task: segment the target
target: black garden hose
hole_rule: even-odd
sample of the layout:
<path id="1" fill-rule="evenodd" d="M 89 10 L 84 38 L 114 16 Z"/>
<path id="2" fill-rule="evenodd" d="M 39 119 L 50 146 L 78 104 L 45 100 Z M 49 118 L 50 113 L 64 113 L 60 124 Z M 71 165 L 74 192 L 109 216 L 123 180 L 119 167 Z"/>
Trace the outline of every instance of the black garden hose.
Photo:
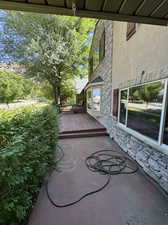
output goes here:
<path id="1" fill-rule="evenodd" d="M 101 191 L 105 188 L 107 187 L 110 182 L 113 175 L 126 174 L 133 174 L 137 172 L 138 171 L 138 167 L 136 163 L 128 157 L 121 155 L 114 151 L 110 150 L 103 150 L 92 153 L 91 155 L 90 155 L 85 159 L 85 163 L 88 169 L 92 172 L 99 173 L 99 174 L 107 176 L 107 179 L 104 185 L 97 189 L 90 192 L 88 192 L 75 201 L 65 204 L 58 204 L 54 201 L 50 195 L 48 187 L 48 182 L 46 183 L 45 188 L 47 195 L 48 198 L 52 205 L 56 207 L 61 208 L 67 207 L 76 204 L 86 197 Z M 61 161 L 64 155 L 64 153 L 63 149 L 59 146 L 58 147 L 61 153 L 61 157 L 55 162 L 57 163 Z"/>

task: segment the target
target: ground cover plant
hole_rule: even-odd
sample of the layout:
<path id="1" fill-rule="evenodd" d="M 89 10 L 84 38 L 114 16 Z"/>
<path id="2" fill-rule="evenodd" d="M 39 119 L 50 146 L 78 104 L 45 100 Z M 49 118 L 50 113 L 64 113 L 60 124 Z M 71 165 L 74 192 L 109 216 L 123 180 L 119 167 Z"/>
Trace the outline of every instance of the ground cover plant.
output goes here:
<path id="1" fill-rule="evenodd" d="M 50 106 L 40 107 L 31 106 L 10 111 L 0 110 L 0 224 L 7 225 L 18 225 L 22 224 L 32 206 L 34 196 L 38 193 L 40 186 L 39 184 L 43 182 L 49 168 L 54 158 L 56 135 L 57 137 L 57 125 L 56 110 Z"/>

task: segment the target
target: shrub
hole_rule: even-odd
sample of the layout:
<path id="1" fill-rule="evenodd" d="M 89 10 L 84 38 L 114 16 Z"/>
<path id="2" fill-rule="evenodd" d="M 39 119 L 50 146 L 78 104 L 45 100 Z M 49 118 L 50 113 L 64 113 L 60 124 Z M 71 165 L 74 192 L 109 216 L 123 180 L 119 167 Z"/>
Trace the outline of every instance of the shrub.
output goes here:
<path id="1" fill-rule="evenodd" d="M 45 107 L 27 107 L 18 111 L 15 110 L 10 112 L 0 111 L 0 224 L 5 225 L 14 225 L 22 224 L 29 210 L 32 206 L 33 198 L 38 192 L 40 187 L 39 183 L 43 182 L 50 164 L 54 160 L 55 143 L 57 131 L 57 125 L 56 114 L 54 108 L 50 106 Z"/>

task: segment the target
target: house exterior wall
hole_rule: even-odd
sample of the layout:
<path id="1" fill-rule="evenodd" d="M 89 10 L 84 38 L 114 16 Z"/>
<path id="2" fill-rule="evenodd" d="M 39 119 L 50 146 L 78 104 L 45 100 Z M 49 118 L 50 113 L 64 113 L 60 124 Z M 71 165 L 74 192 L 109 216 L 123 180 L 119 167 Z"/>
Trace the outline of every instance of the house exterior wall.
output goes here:
<path id="1" fill-rule="evenodd" d="M 168 46 L 167 42 L 168 38 L 168 31 L 167 27 L 152 26 L 148 25 L 137 24 L 136 33 L 126 42 L 126 34 L 127 24 L 125 23 L 114 22 L 113 25 L 113 66 L 112 79 L 113 89 L 118 88 L 125 88 L 142 83 L 153 81 L 168 77 Z M 108 125 L 110 135 L 114 137 L 114 138 L 122 148 L 125 151 L 139 163 L 142 167 L 146 173 L 147 173 L 155 180 L 168 192 L 168 155 L 163 153 L 162 152 L 160 146 L 156 146 L 149 145 L 148 140 L 143 141 L 133 135 L 125 130 L 119 128 L 119 124 L 114 117 L 112 117 L 110 126 Z"/>
<path id="2" fill-rule="evenodd" d="M 105 115 L 109 115 L 111 111 L 111 100 L 112 80 L 112 50 L 111 52 L 112 46 L 112 22 L 110 21 L 106 21 L 100 20 L 102 21 L 99 21 L 96 27 L 91 49 L 90 53 L 90 57 L 92 57 L 94 51 L 98 44 L 102 34 L 105 29 L 105 56 L 102 62 L 100 63 L 92 74 L 90 74 L 89 81 L 93 81 L 96 77 L 100 76 L 103 80 L 103 84 L 101 86 L 101 101 L 100 112 L 98 116 Z M 90 111 L 88 112 L 93 116 L 97 116 L 97 115 L 96 111 L 95 113 Z"/>
<path id="3" fill-rule="evenodd" d="M 99 65 L 90 78 L 92 79 L 100 74 L 103 75 L 104 82 L 102 95 L 101 116 L 96 118 L 106 127 L 111 138 L 113 138 L 119 144 L 121 148 L 137 161 L 144 171 L 154 179 L 164 190 L 168 192 L 168 148 L 166 149 L 152 142 L 148 141 L 148 138 L 142 137 L 135 135 L 133 131 L 129 132 L 127 128 L 123 128 L 118 122 L 118 119 L 112 115 L 112 103 L 113 101 L 112 96 L 113 90 L 117 88 L 121 89 L 140 84 L 165 78 L 168 78 L 168 28 L 156 26 L 137 24 L 136 27 L 136 32 L 127 42 L 126 39 L 127 23 L 119 22 L 98 22 L 103 24 L 111 29 L 106 30 L 106 39 L 111 43 L 106 45 L 106 55 L 111 56 L 105 61 Z M 96 30 L 94 39 L 96 40 L 97 33 L 101 33 L 101 28 Z M 93 40 L 91 52 L 93 51 L 94 46 L 94 42 Z M 110 55 L 109 48 L 112 53 Z"/>
<path id="4" fill-rule="evenodd" d="M 131 86 L 135 84 L 139 84 L 141 79 L 141 83 L 149 81 L 157 80 L 164 77 L 168 76 L 168 43 L 167 45 L 168 37 L 168 28 L 166 27 L 149 25 L 139 24 L 136 25 L 136 33 L 126 42 L 127 23 L 121 22 L 114 22 L 113 25 L 113 73 L 112 78 L 113 88 L 121 88 Z M 143 71 L 146 73 L 141 78 L 142 72 Z"/>

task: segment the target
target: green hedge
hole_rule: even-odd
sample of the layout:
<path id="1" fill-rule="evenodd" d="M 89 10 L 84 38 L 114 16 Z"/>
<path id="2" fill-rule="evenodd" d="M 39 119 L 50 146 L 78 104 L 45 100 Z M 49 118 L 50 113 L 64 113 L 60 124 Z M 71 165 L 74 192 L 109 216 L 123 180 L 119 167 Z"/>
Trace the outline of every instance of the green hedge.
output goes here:
<path id="1" fill-rule="evenodd" d="M 40 186 L 39 184 L 44 181 L 44 178 L 50 165 L 54 158 L 55 144 L 58 129 L 57 127 L 56 110 L 52 107 L 48 106 L 46 107 L 27 107 L 21 110 L 6 112 L 0 110 L 0 224 L 5 225 L 17 225 L 21 224 L 27 216 L 30 208 L 31 209 L 34 196 L 38 193 Z"/>

